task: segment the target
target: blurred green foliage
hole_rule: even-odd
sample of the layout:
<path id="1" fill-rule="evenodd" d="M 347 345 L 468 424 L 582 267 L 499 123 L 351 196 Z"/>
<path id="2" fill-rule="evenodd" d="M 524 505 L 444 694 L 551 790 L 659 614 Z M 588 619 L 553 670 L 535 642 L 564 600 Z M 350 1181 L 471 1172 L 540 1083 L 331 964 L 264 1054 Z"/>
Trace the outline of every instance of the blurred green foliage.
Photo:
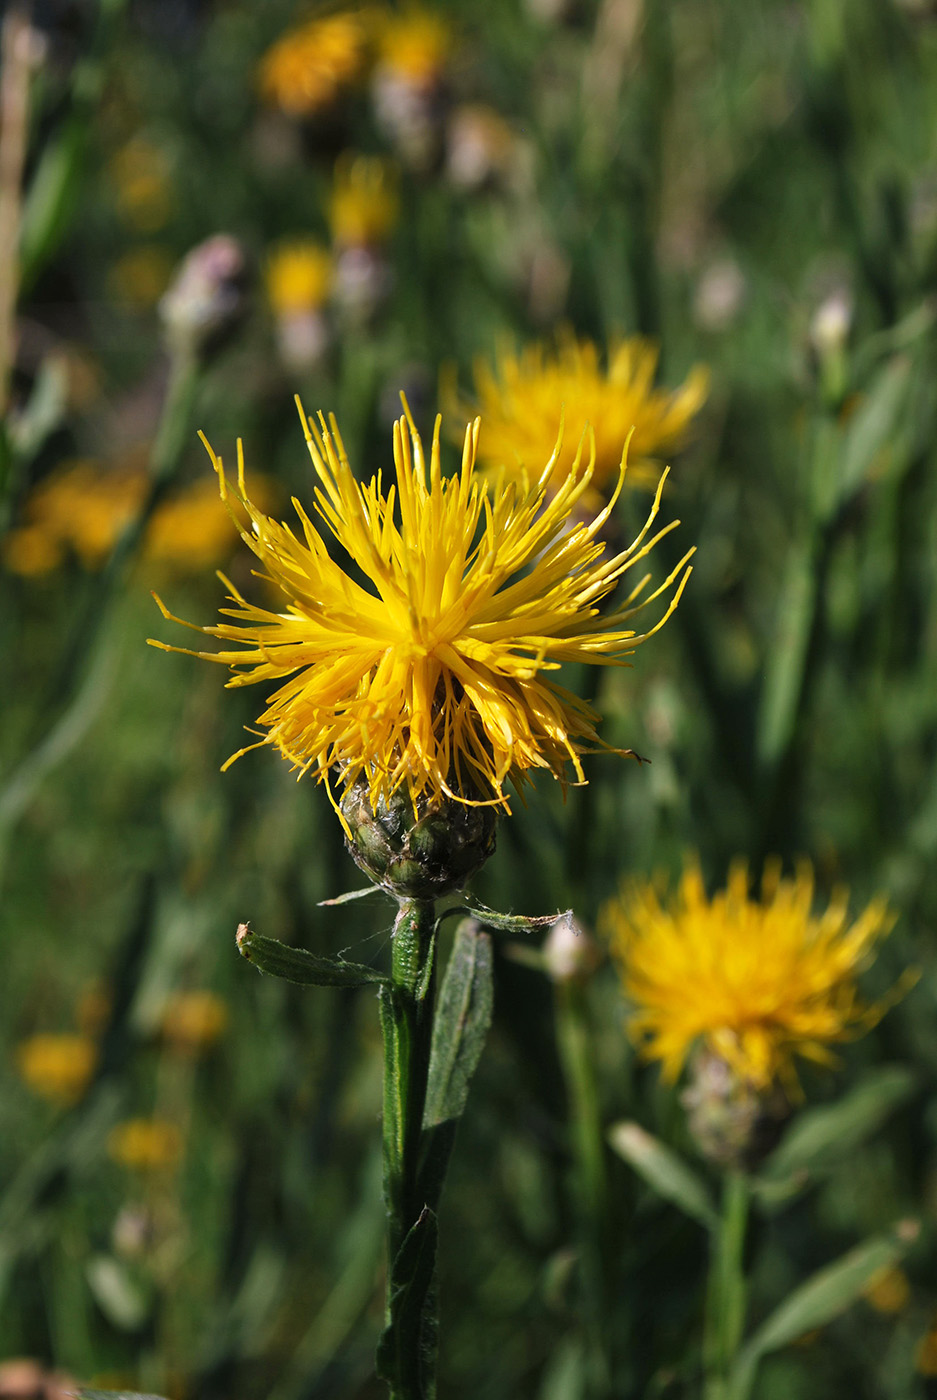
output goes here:
<path id="1" fill-rule="evenodd" d="M 715 885 L 733 856 L 811 856 L 823 890 L 845 881 L 857 905 L 883 890 L 899 917 L 868 983 L 879 994 L 911 963 L 923 969 L 919 986 L 831 1072 L 808 1077 L 812 1104 L 876 1091 L 874 1124 L 810 1167 L 803 1191 L 760 1191 L 747 1244 L 754 1325 L 811 1272 L 910 1215 L 924 1224 L 907 1264 L 911 1297 L 894 1316 L 860 1303 L 764 1365 L 759 1397 L 925 1397 L 915 1358 L 937 1310 L 934 1233 L 937 1204 L 937 470 L 937 15 L 927 0 L 630 0 L 433 2 L 454 33 L 443 107 L 488 103 L 512 129 L 517 166 L 469 185 L 454 178 L 451 147 L 399 175 L 400 217 L 386 247 L 389 293 L 366 317 L 337 316 L 329 349 L 302 373 L 283 367 L 260 273 L 279 239 L 329 239 L 328 198 L 340 151 L 393 154 L 362 82 L 321 119 L 296 122 L 260 102 L 257 61 L 299 12 L 285 2 L 69 4 L 38 5 L 26 178 L 25 270 L 8 437 L 18 445 L 9 511 L 17 529 L 31 490 L 70 458 L 123 462 L 153 444 L 168 366 L 154 306 L 162 269 L 218 230 L 241 239 L 258 274 L 247 318 L 194 386 L 171 469 L 185 482 L 211 471 L 194 428 L 232 459 L 235 438 L 286 498 L 311 490 L 292 397 L 336 413 L 356 468 L 390 471 L 390 427 L 401 388 L 428 428 L 445 366 L 468 388 L 472 358 L 570 326 L 585 337 L 637 332 L 660 340 L 662 381 L 674 385 L 700 360 L 711 366 L 712 392 L 690 446 L 676 459 L 663 507 L 683 525 L 657 552 L 699 545 L 694 576 L 674 618 L 629 670 L 602 673 L 595 696 L 610 744 L 636 748 L 647 767 L 595 755 L 567 800 L 547 781 L 500 826 L 500 847 L 473 890 L 491 907 L 536 915 L 571 906 L 588 926 L 624 872 L 674 871 L 692 849 Z M 311 950 L 385 967 L 392 909 L 379 897 L 326 910 L 315 905 L 360 883 L 325 795 L 264 752 L 217 771 L 258 711 L 260 694 L 224 691 L 217 670 L 145 648 L 147 634 L 173 640 L 148 595 L 156 585 L 177 614 L 211 622 L 222 592 L 211 572 L 167 578 L 136 561 L 89 573 L 73 558 L 49 574 L 2 574 L 0 778 L 2 1100 L 0 1104 L 0 1357 L 35 1356 L 91 1383 L 201 1400 L 368 1400 L 381 1313 L 380 1046 L 373 988 L 308 989 L 259 978 L 234 952 L 237 922 Z M 495 1018 L 459 1134 L 441 1212 L 441 1396 L 493 1400 L 695 1396 L 706 1248 L 703 1232 L 608 1151 L 595 1299 L 582 1285 L 583 1209 L 573 1181 L 569 1110 L 550 982 L 495 938 Z M 629 1117 L 692 1160 L 679 1099 L 629 1049 L 618 985 L 606 965 L 588 985 L 581 1008 L 603 1124 Z M 47 1105 L 16 1073 L 25 1038 L 88 1025 L 93 993 L 104 1008 L 95 1081 L 70 1107 Z M 132 1170 L 107 1155 L 116 1121 L 153 1115 L 183 1128 L 183 1157 L 170 1172 Z M 228 1006 L 228 1030 L 200 1055 L 180 1051 L 159 1029 L 171 993 L 210 987 Z M 130 147 L 157 153 L 162 192 L 130 202 L 121 169 Z M 253 587 L 242 553 L 228 566 L 238 586 Z M 49 373 L 64 365 L 66 381 L 50 409 Z M 635 494 L 621 506 L 626 528 L 644 514 Z"/>

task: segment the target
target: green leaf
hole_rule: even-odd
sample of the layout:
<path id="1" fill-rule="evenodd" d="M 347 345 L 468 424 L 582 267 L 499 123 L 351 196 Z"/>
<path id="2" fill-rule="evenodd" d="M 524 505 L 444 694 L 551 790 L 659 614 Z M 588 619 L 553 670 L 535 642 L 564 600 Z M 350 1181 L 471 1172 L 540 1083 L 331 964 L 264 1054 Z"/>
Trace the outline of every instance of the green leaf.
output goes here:
<path id="1" fill-rule="evenodd" d="M 772 1183 L 799 1173 L 814 1173 L 830 1166 L 851 1152 L 880 1128 L 894 1110 L 914 1093 L 917 1081 L 914 1072 L 906 1066 L 881 1066 L 869 1072 L 859 1084 L 837 1102 L 803 1110 L 765 1164 L 761 1173 L 766 1181 Z"/>
<path id="2" fill-rule="evenodd" d="M 381 886 L 370 885 L 366 887 L 347 892 L 339 896 L 317 902 L 319 907 L 330 907 L 342 905 L 362 899 L 370 895 L 381 895 L 387 898 L 388 894 Z"/>
<path id="3" fill-rule="evenodd" d="M 377 1376 L 390 1383 L 393 1391 L 408 1395 L 424 1395 L 427 1381 L 434 1373 L 436 1339 L 431 1307 L 427 1307 L 433 1290 L 439 1225 L 435 1214 L 427 1205 L 407 1234 L 392 1264 L 388 1294 L 388 1320 L 379 1342 L 376 1357 Z"/>
<path id="4" fill-rule="evenodd" d="M 464 920 L 458 928 L 442 986 L 434 1020 L 430 1064 L 423 1122 L 425 1128 L 431 1128 L 449 1120 L 458 1119 L 464 1110 L 470 1081 L 478 1064 L 491 1022 L 493 1002 L 491 940 L 472 920 Z"/>
<path id="5" fill-rule="evenodd" d="M 145 1322 L 151 1307 L 150 1299 L 122 1262 L 110 1255 L 97 1255 L 89 1259 L 85 1267 L 88 1284 L 98 1306 L 111 1324 L 120 1330 L 132 1332 L 137 1331 Z"/>
<path id="6" fill-rule="evenodd" d="M 165 1397 L 126 1391 L 105 1391 L 84 1388 L 75 1392 L 79 1400 L 165 1400 Z"/>
<path id="7" fill-rule="evenodd" d="M 311 953 L 253 933 L 246 924 L 240 924 L 236 938 L 239 953 L 260 971 L 302 985 L 352 987 L 370 984 L 387 985 L 390 979 L 371 967 Z"/>
<path id="8" fill-rule="evenodd" d="M 861 1295 L 878 1271 L 893 1265 L 905 1255 L 917 1238 L 920 1227 L 916 1221 L 902 1221 L 887 1235 L 870 1238 L 833 1263 L 820 1270 L 794 1291 L 767 1319 L 742 1349 L 729 1379 L 728 1400 L 741 1400 L 749 1394 L 759 1362 L 766 1355 L 794 1342 L 807 1333 L 824 1326 L 849 1308 Z"/>
<path id="9" fill-rule="evenodd" d="M 465 904 L 455 906 L 442 912 L 437 921 L 437 927 L 445 919 L 451 916 L 460 915 L 473 919 L 483 928 L 501 932 L 518 933 L 533 932 L 550 927 L 562 918 L 572 918 L 572 910 L 563 911 L 541 916 L 528 916 L 501 914 L 482 905 L 472 905 Z"/>
<path id="10" fill-rule="evenodd" d="M 882 368 L 849 423 L 842 449 L 839 473 L 837 506 L 844 505 L 862 487 L 877 456 L 893 437 L 906 406 L 912 363 L 908 356 L 902 355 L 894 358 Z"/>
<path id="11" fill-rule="evenodd" d="M 703 1179 L 677 1154 L 634 1122 L 624 1121 L 613 1126 L 607 1135 L 611 1146 L 661 1197 L 669 1201 L 708 1229 L 718 1229 L 719 1218 L 709 1191 Z"/>

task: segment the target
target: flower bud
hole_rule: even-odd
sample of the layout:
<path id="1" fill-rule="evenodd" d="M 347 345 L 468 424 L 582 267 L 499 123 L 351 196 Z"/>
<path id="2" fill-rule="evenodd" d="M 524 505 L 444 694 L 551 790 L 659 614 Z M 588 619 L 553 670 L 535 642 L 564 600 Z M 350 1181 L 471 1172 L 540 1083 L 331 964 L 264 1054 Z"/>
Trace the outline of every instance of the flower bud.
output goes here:
<path id="1" fill-rule="evenodd" d="M 602 961 L 602 951 L 598 944 L 587 934 L 580 923 L 567 913 L 556 920 L 542 948 L 543 966 L 548 976 L 556 983 L 565 983 L 587 980 L 595 971 Z"/>
<path id="2" fill-rule="evenodd" d="M 700 1049 L 692 1060 L 689 1085 L 680 1098 L 687 1112 L 690 1131 L 703 1155 L 718 1166 L 749 1170 L 757 1166 L 777 1144 L 790 1111 L 788 1101 L 778 1088 L 760 1089 L 738 1073 L 722 1058 L 708 1049 Z"/>
<path id="3" fill-rule="evenodd" d="M 397 897 L 432 900 L 461 888 L 495 850 L 497 811 L 493 806 L 474 806 L 452 799 L 440 801 L 418 800 L 416 814 L 409 794 L 403 788 L 372 810 L 367 782 L 360 780 L 347 789 L 340 806 L 349 834 L 345 842 L 353 858 L 368 877 Z"/>
<path id="4" fill-rule="evenodd" d="M 241 244 L 230 235 L 216 234 L 193 248 L 183 260 L 171 285 L 158 304 L 169 347 L 174 353 L 202 356 L 217 348 L 240 320 L 244 312 L 247 277 L 247 263 Z"/>

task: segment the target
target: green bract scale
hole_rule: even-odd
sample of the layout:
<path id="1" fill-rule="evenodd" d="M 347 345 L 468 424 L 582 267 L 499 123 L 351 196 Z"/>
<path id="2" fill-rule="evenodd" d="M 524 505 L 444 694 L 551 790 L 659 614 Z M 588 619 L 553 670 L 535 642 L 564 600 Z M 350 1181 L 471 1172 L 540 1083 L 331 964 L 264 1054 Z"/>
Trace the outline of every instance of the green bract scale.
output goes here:
<path id="1" fill-rule="evenodd" d="M 388 800 L 380 799 L 376 811 L 372 811 L 367 782 L 362 779 L 348 787 L 341 801 L 341 812 L 348 829 L 347 846 L 356 863 L 372 880 L 398 897 L 431 901 L 462 887 L 495 851 L 497 811 L 492 805 L 472 805 L 456 800 L 417 800 L 416 814 L 407 790 L 401 789 Z"/>

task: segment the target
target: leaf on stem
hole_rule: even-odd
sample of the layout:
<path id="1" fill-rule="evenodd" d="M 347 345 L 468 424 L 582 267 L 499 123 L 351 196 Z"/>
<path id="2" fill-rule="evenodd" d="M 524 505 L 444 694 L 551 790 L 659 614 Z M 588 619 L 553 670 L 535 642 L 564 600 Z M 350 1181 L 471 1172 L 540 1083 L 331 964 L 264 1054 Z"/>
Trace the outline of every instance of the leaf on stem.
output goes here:
<path id="1" fill-rule="evenodd" d="M 493 1004 L 491 940 L 472 920 L 464 920 L 458 928 L 441 989 L 434 1022 L 428 1083 L 423 1122 L 425 1128 L 432 1128 L 448 1120 L 458 1119 L 464 1110 L 470 1081 L 479 1061 L 491 1021 Z"/>
<path id="2" fill-rule="evenodd" d="M 436 1341 L 434 1324 L 426 1305 L 432 1293 L 438 1238 L 437 1216 L 426 1205 L 403 1241 L 393 1261 L 388 1292 L 388 1321 L 379 1342 L 376 1357 L 376 1374 L 390 1384 L 394 1393 L 420 1395 L 424 1394 L 424 1378 L 434 1373 Z"/>
<path id="3" fill-rule="evenodd" d="M 833 1263 L 820 1270 L 790 1294 L 767 1319 L 741 1350 L 729 1379 L 726 1400 L 744 1400 L 750 1393 L 759 1362 L 767 1354 L 794 1342 L 807 1333 L 827 1324 L 853 1304 L 878 1272 L 897 1263 L 908 1251 L 918 1237 L 920 1227 L 917 1221 L 905 1220 L 897 1224 L 888 1234 L 868 1239 Z"/>
<path id="4" fill-rule="evenodd" d="M 835 1103 L 804 1109 L 764 1165 L 760 1179 L 752 1183 L 756 1192 L 763 1184 L 770 1189 L 780 1182 L 799 1174 L 805 1186 L 812 1175 L 832 1166 L 855 1149 L 882 1126 L 892 1112 L 915 1092 L 917 1081 L 914 1072 L 905 1066 L 880 1066 L 871 1071 L 848 1093 Z"/>
<path id="5" fill-rule="evenodd" d="M 679 1155 L 634 1122 L 624 1121 L 613 1126 L 607 1135 L 611 1146 L 657 1193 L 708 1229 L 715 1230 L 719 1224 L 719 1217 L 705 1182 Z"/>
<path id="6" fill-rule="evenodd" d="M 386 985 L 390 982 L 385 975 L 368 966 L 311 953 L 259 935 L 250 930 L 246 923 L 238 926 L 236 938 L 238 951 L 260 971 L 300 985 L 351 987 L 373 984 Z"/>
<path id="7" fill-rule="evenodd" d="M 540 916 L 529 916 L 502 914 L 483 905 L 475 905 L 461 904 L 443 911 L 437 920 L 437 928 L 445 918 L 458 915 L 474 919 L 481 928 L 500 932 L 517 933 L 535 932 L 539 930 L 549 928 L 563 918 L 572 918 L 572 910 Z"/>

